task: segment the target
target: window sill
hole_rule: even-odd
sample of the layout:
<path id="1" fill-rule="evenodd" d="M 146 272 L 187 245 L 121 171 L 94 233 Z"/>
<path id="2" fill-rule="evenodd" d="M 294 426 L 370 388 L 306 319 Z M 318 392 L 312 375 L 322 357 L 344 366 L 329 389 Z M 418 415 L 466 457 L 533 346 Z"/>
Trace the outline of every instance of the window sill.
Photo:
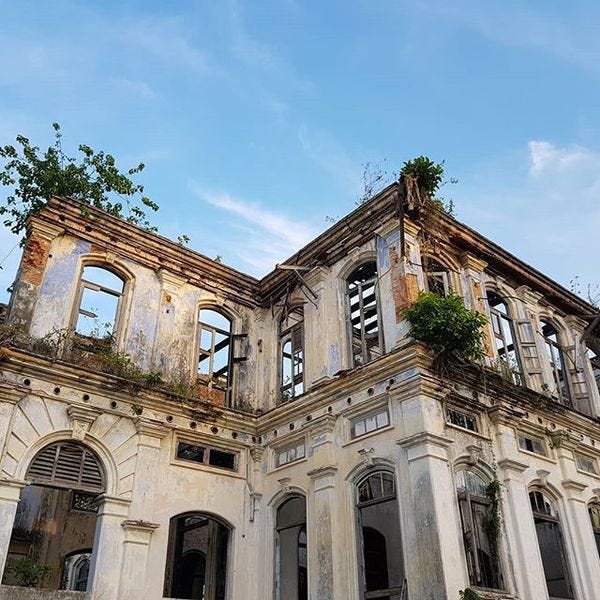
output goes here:
<path id="1" fill-rule="evenodd" d="M 308 462 L 307 461 L 307 456 L 300 458 L 275 467 L 270 470 L 269 473 L 276 473 L 281 471 L 289 467 L 294 466 Z"/>
<path id="2" fill-rule="evenodd" d="M 555 465 L 558 462 L 554 459 L 549 457 L 550 456 L 540 454 L 526 450 L 523 449 L 519 447 L 519 452 L 526 455 L 537 458 Z"/>
<path id="3" fill-rule="evenodd" d="M 474 436 L 487 441 L 489 441 L 492 439 L 490 437 L 482 433 L 464 428 L 447 422 L 445 422 L 445 426 L 454 430 Z"/>

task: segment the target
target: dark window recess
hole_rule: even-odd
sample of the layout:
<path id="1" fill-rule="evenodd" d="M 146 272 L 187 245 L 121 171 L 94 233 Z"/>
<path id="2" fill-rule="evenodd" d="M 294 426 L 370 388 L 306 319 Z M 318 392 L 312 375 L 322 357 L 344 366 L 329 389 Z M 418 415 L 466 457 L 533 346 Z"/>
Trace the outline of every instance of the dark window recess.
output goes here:
<path id="1" fill-rule="evenodd" d="M 308 599 L 307 571 L 308 567 L 307 558 L 306 513 L 306 503 L 304 498 L 299 496 L 293 496 L 288 499 L 278 508 L 276 520 L 276 535 L 278 555 L 276 577 L 277 597 L 283 600 L 304 600 Z"/>
<path id="2" fill-rule="evenodd" d="M 185 442 L 179 442 L 177 448 L 177 458 L 198 463 L 211 465 L 220 468 L 231 470 L 236 470 L 236 453 L 229 452 L 215 448 L 206 446 L 201 446 Z"/>
<path id="3" fill-rule="evenodd" d="M 229 536 L 229 529 L 219 522 L 201 513 L 188 513 L 171 518 L 163 594 L 167 598 L 202 600 L 225 600 L 227 575 L 227 560 Z"/>
<path id="4" fill-rule="evenodd" d="M 600 558 L 600 504 L 595 503 L 590 505 L 588 509 L 593 531 L 596 544 Z"/>
<path id="5" fill-rule="evenodd" d="M 352 353 L 355 366 L 366 364 L 381 355 L 383 350 L 378 314 L 379 310 L 377 289 L 378 279 L 376 262 L 369 262 L 361 265 L 353 271 L 347 280 L 348 297 L 352 342 Z"/>
<path id="6" fill-rule="evenodd" d="M 395 600 L 401 598 L 405 587 L 404 570 L 398 504 L 396 498 L 394 476 L 387 472 L 376 472 L 366 477 L 357 485 L 357 510 L 360 535 L 359 544 L 359 560 L 361 575 L 361 600 Z"/>
<path id="7" fill-rule="evenodd" d="M 538 541 L 548 591 L 550 598 L 564 598 L 573 599 L 573 595 L 566 555 L 563 540 L 560 521 L 553 502 L 540 491 L 532 491 L 529 495 Z"/>
<path id="8" fill-rule="evenodd" d="M 470 582 L 473 585 L 491 588 L 501 588 L 501 576 L 497 559 L 491 542 L 488 536 L 489 526 L 492 517 L 490 509 L 491 505 L 487 492 L 489 482 L 482 479 L 477 473 L 466 469 L 456 472 L 456 480 L 459 506 L 463 535 L 463 542 L 466 556 Z"/>
<path id="9" fill-rule="evenodd" d="M 544 443 L 540 440 L 536 438 L 520 435 L 518 439 L 519 439 L 519 445 L 521 449 L 534 453 L 542 455 L 546 455 Z"/>
<path id="10" fill-rule="evenodd" d="M 84 512 L 95 513 L 98 511 L 98 496 L 94 494 L 90 494 L 82 492 L 73 491 L 71 505 L 71 509 Z"/>
<path id="11" fill-rule="evenodd" d="M 422 256 L 422 265 L 426 290 L 429 292 L 434 293 L 442 297 L 446 296 L 450 293 L 451 289 L 449 281 L 449 274 L 447 268 L 434 258 L 427 256 Z"/>
<path id="12" fill-rule="evenodd" d="M 446 411 L 446 418 L 447 422 L 451 424 L 474 432 L 478 432 L 477 418 L 473 415 L 470 415 L 454 409 L 448 408 Z"/>

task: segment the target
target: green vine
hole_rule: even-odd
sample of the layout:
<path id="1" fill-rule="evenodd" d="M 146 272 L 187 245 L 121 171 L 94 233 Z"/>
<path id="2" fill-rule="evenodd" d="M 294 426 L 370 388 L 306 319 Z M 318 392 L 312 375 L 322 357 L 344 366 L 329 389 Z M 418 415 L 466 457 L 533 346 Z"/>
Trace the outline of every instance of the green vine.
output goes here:
<path id="1" fill-rule="evenodd" d="M 490 508 L 488 520 L 485 525 L 485 529 L 490 546 L 490 550 L 494 571 L 499 573 L 499 540 L 501 533 L 501 520 L 500 497 L 500 492 L 501 484 L 496 478 L 487 485 L 486 494 L 490 502 Z"/>
<path id="2" fill-rule="evenodd" d="M 471 588 L 465 588 L 465 590 L 460 590 L 459 593 L 459 600 L 484 600 L 482 596 L 481 596 Z"/>

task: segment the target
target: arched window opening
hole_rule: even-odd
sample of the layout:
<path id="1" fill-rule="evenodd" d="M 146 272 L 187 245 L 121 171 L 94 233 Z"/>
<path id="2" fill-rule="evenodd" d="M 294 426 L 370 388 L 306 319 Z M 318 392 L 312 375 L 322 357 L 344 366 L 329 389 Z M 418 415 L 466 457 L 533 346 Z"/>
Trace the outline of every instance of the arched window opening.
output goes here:
<path id="1" fill-rule="evenodd" d="M 382 598 L 389 600 L 398 600 L 402 598 L 405 577 L 400 527 L 400 520 L 393 473 L 381 471 L 366 476 L 357 486 L 357 506 L 359 529 L 359 551 L 361 599 Z"/>
<path id="2" fill-rule="evenodd" d="M 379 317 L 379 307 L 377 289 L 378 276 L 376 263 L 372 261 L 361 265 L 355 269 L 347 279 L 347 285 L 352 343 L 352 354 L 354 366 L 363 365 L 382 355 L 383 350 L 383 343 L 381 335 Z"/>
<path id="3" fill-rule="evenodd" d="M 449 269 L 437 260 L 424 254 L 421 259 L 425 285 L 426 291 L 436 294 L 443 297 L 447 296 L 451 290 Z"/>
<path id="4" fill-rule="evenodd" d="M 498 589 L 501 588 L 501 577 L 498 556 L 498 548 L 492 545 L 498 541 L 492 541 L 489 536 L 490 524 L 495 516 L 491 511 L 491 502 L 488 492 L 489 482 L 473 471 L 468 469 L 462 469 L 456 472 L 456 483 L 463 535 L 463 540 L 467 562 L 469 577 L 471 585 Z"/>
<path id="5" fill-rule="evenodd" d="M 231 396 L 231 384 L 233 341 L 231 320 L 222 313 L 212 309 L 202 308 L 199 313 L 199 354 L 197 371 L 199 382 L 207 386 L 208 390 L 209 400 L 213 403 L 221 405 L 229 405 Z"/>
<path id="6" fill-rule="evenodd" d="M 592 527 L 595 540 L 598 551 L 600 557 L 600 503 L 594 503 L 589 505 L 588 509 Z"/>
<path id="7" fill-rule="evenodd" d="M 170 523 L 164 591 L 164 597 L 182 600 L 224 600 L 226 596 L 227 560 L 230 529 L 218 521 L 202 513 L 187 513 L 172 518 Z"/>
<path id="8" fill-rule="evenodd" d="M 507 304 L 499 295 L 492 291 L 488 290 L 487 293 L 488 302 L 490 309 L 491 320 L 498 356 L 508 367 L 508 371 L 513 382 L 519 385 L 524 385 L 522 363 L 516 342 L 515 331 L 513 320 L 510 315 Z"/>
<path id="9" fill-rule="evenodd" d="M 550 598 L 566 598 L 570 599 L 574 598 L 570 581 L 567 561 L 559 518 L 554 502 L 541 491 L 531 491 L 529 495 L 539 546 L 548 591 Z"/>
<path id="10" fill-rule="evenodd" d="M 124 285 L 124 280 L 113 272 L 103 267 L 90 265 L 83 268 L 78 294 L 77 303 L 78 308 L 74 328 L 77 334 L 86 338 L 90 338 L 112 342 L 117 326 L 118 319 L 123 297 Z"/>
<path id="11" fill-rule="evenodd" d="M 283 502 L 277 510 L 276 521 L 276 542 L 277 546 L 276 561 L 276 600 L 307 600 L 308 596 L 307 564 L 306 510 L 306 502 L 304 497 L 298 496 L 293 496 Z"/>
<path id="12" fill-rule="evenodd" d="M 572 406 L 572 401 L 567 364 L 564 349 L 560 343 L 558 333 L 554 325 L 549 320 L 541 319 L 542 333 L 544 344 L 553 376 L 554 383 L 556 391 L 563 403 Z"/>
<path id="13" fill-rule="evenodd" d="M 89 588 L 89 570 L 95 534 L 99 495 L 105 491 L 105 478 L 103 466 L 95 453 L 79 442 L 65 441 L 50 444 L 37 453 L 30 465 L 25 478 L 32 483 L 24 488 L 18 505 L 9 546 L 9 556 L 2 583 L 8 585 L 24 585 L 25 581 L 17 574 L 19 564 L 37 565 L 46 573 L 37 581 L 36 585 L 55 590 L 61 589 L 83 591 Z"/>
<path id="14" fill-rule="evenodd" d="M 304 393 L 304 339 L 303 314 L 301 309 L 295 309 L 287 314 L 280 322 L 280 351 L 281 355 L 280 390 L 280 397 L 282 402 L 293 400 Z"/>

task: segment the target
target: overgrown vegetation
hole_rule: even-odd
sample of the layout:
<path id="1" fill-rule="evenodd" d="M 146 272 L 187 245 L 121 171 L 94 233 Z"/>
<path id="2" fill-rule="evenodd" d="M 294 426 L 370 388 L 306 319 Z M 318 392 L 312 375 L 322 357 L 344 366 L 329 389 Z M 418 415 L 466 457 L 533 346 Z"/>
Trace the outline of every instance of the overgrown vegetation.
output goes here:
<path id="1" fill-rule="evenodd" d="M 459 600 L 483 600 L 485 599 L 481 596 L 471 588 L 467 588 L 464 590 L 460 590 L 459 593 Z"/>
<path id="2" fill-rule="evenodd" d="M 0 206 L 0 215 L 4 215 L 4 223 L 15 235 L 24 232 L 28 217 L 44 208 L 51 196 L 71 197 L 127 221 L 150 230 L 156 230 L 148 221 L 146 210 L 155 211 L 159 208 L 157 204 L 144 195 L 144 186 L 133 182 L 131 177 L 142 172 L 146 165 L 140 163 L 123 174 L 117 166 L 114 157 L 101 151 L 96 153 L 89 145 L 80 144 L 78 148 L 82 156 L 78 159 L 65 153 L 62 146 L 62 135 L 59 123 L 53 123 L 55 142 L 43 154 L 23 134 L 16 137 L 16 146 L 6 145 L 0 148 L 0 159 L 4 159 L 0 177 L 0 184 L 13 189 Z"/>
<path id="3" fill-rule="evenodd" d="M 56 329 L 40 338 L 29 336 L 21 325 L 0 325 L 0 348 L 12 347 L 28 351 L 55 360 L 60 360 L 99 372 L 118 377 L 126 381 L 126 387 L 130 393 L 135 394 L 143 388 L 159 389 L 164 392 L 179 397 L 182 403 L 189 407 L 196 408 L 203 404 L 211 404 L 209 390 L 204 382 L 191 378 L 187 372 L 176 373 L 173 378 L 165 379 L 161 373 L 154 371 L 145 371 L 139 368 L 128 354 L 115 351 L 110 342 L 113 338 L 98 339 L 81 336 L 71 329 Z"/>
<path id="4" fill-rule="evenodd" d="M 36 563 L 30 558 L 25 557 L 13 560 L 7 565 L 6 570 L 14 575 L 17 585 L 24 587 L 36 587 L 41 586 L 46 579 L 51 574 L 52 570 L 50 566 Z"/>
<path id="5" fill-rule="evenodd" d="M 490 507 L 487 520 L 485 524 L 485 528 L 490 546 L 490 553 L 494 572 L 499 573 L 499 541 L 501 533 L 500 489 L 501 485 L 496 478 L 487 485 L 486 494 L 490 502 Z"/>
<path id="6" fill-rule="evenodd" d="M 445 298 L 430 292 L 421 292 L 416 302 L 409 308 L 404 311 L 404 317 L 410 322 L 410 329 L 409 334 L 415 339 L 423 343 L 436 353 L 439 358 L 446 359 L 457 359 L 463 361 L 470 361 L 481 359 L 484 355 L 484 349 L 483 342 L 484 336 L 482 328 L 487 321 L 485 316 L 473 310 L 466 308 L 461 296 L 450 292 Z"/>

